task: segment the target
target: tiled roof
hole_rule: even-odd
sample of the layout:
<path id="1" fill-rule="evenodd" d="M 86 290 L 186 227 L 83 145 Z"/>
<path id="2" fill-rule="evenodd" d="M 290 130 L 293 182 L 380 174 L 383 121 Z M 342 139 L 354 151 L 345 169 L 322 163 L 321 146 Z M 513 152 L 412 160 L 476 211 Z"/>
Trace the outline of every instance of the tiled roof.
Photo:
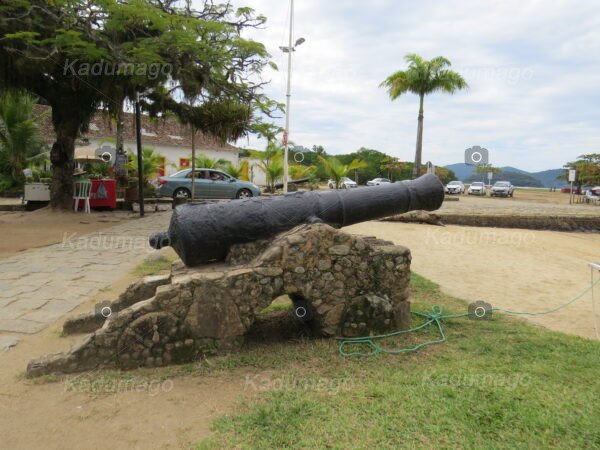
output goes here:
<path id="1" fill-rule="evenodd" d="M 184 126 L 174 117 L 153 119 L 143 114 L 141 118 L 142 136 L 143 146 L 159 145 L 191 149 L 191 134 L 189 128 Z M 96 139 L 110 138 L 114 141 L 116 133 L 116 123 L 103 111 L 97 111 L 90 122 L 89 129 L 81 138 Z M 36 105 L 34 110 L 45 143 L 51 146 L 55 139 L 55 135 L 51 117 L 51 107 L 44 105 Z M 237 151 L 237 148 L 229 144 L 222 145 L 218 140 L 208 135 L 198 132 L 195 139 L 197 149 Z M 124 142 L 135 142 L 135 116 L 131 113 L 124 113 Z"/>

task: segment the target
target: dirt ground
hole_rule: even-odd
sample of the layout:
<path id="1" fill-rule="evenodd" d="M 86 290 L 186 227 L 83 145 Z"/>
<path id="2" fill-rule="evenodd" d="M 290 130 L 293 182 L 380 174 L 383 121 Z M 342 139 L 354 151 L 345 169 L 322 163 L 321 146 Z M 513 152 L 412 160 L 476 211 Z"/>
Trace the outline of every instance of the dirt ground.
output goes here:
<path id="1" fill-rule="evenodd" d="M 589 262 L 600 261 L 600 233 L 572 233 L 532 230 L 423 225 L 385 222 L 367 222 L 343 229 L 352 233 L 376 236 L 409 247 L 413 255 L 412 270 L 438 283 L 449 294 L 469 301 L 484 300 L 497 307 L 518 311 L 538 312 L 551 309 L 569 300 L 590 286 L 590 273 Z M 590 292 L 579 301 L 554 314 L 526 318 L 534 323 L 555 330 L 590 338 L 595 336 L 591 297 Z M 595 289 L 597 325 L 600 330 L 600 284 Z"/>
<path id="2" fill-rule="evenodd" d="M 118 393 L 94 392 L 67 381 L 45 382 L 24 379 L 23 374 L 28 361 L 41 355 L 69 349 L 81 337 L 61 337 L 61 320 L 36 335 L 18 336 L 21 340 L 16 347 L 6 352 L 0 351 L 0 448 L 15 449 L 112 448 L 116 449 L 187 448 L 210 434 L 210 423 L 214 418 L 231 412 L 241 400 L 250 399 L 256 393 L 246 389 L 245 376 L 255 374 L 245 370 L 235 370 L 208 376 L 178 376 L 164 380 L 164 371 L 151 387 L 140 383 L 119 387 Z M 600 234 L 481 228 L 454 226 L 443 227 L 385 222 L 369 222 L 345 228 L 346 232 L 377 236 L 409 247 L 413 256 L 413 270 L 440 284 L 444 291 L 467 300 L 486 300 L 494 306 L 521 311 L 543 311 L 564 303 L 589 286 L 590 270 L 586 263 L 600 260 Z M 0 229 L 6 237 L 0 245 L 0 258 L 27 248 L 61 242 L 64 232 L 93 232 L 127 219 L 128 214 L 111 213 L 81 214 L 61 213 L 54 215 L 41 211 L 32 213 L 0 213 Z M 594 331 L 591 309 L 591 297 L 588 293 L 578 302 L 555 314 L 529 318 L 533 323 L 556 330 L 592 338 Z M 100 293 L 72 313 L 90 312 L 96 302 L 115 298 L 134 277 L 126 274 L 110 288 Z M 152 378 L 155 372 L 144 372 L 144 379 Z M 600 307 L 600 285 L 595 290 Z M 600 308 L 597 322 L 600 328 Z M 489 199 L 502 202 L 507 199 Z"/>
<path id="3" fill-rule="evenodd" d="M 102 212 L 94 211 L 90 214 L 76 213 L 69 211 L 53 211 L 49 207 L 31 212 L 0 212 L 0 234 L 3 238 L 0 242 L 0 258 L 4 258 L 26 250 L 61 242 L 66 234 L 69 235 L 73 233 L 82 234 L 90 233 L 113 226 L 124 221 L 139 217 L 132 213 L 122 211 Z"/>
<path id="4" fill-rule="evenodd" d="M 55 382 L 25 379 L 23 375 L 29 360 L 44 354 L 68 350 L 80 337 L 60 337 L 63 320 L 35 335 L 18 335 L 21 340 L 17 346 L 6 352 L 0 352 L 0 449 L 173 449 L 189 448 L 196 442 L 209 435 L 211 421 L 216 417 L 231 411 L 237 403 L 256 393 L 247 388 L 245 371 L 239 370 L 230 371 L 225 374 L 197 377 L 180 376 L 164 379 L 164 372 L 155 377 L 150 369 L 133 382 L 109 381 L 98 389 L 89 383 L 82 383 L 72 376 Z M 128 275 L 114 285 L 77 309 L 72 314 L 92 311 L 96 302 L 115 298 L 135 277 Z M 119 393 L 110 393 L 115 388 Z"/>

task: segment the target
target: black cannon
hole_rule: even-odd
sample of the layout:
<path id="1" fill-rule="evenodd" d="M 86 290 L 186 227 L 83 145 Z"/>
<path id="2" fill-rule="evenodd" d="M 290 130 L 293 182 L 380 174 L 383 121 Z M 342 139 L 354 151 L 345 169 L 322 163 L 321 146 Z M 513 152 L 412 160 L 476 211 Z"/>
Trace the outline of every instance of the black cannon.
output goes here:
<path id="1" fill-rule="evenodd" d="M 150 238 L 150 245 L 156 249 L 171 245 L 186 265 L 193 266 L 214 261 L 224 260 L 231 245 L 269 237 L 304 223 L 324 222 L 337 228 L 415 210 L 436 210 L 441 206 L 444 198 L 444 187 L 436 176 L 428 174 L 409 182 L 399 182 L 366 188 L 327 191 L 323 192 L 297 192 L 281 196 L 253 198 L 214 203 L 209 202 L 185 204 L 177 207 L 173 213 L 168 232 L 155 233 Z"/>

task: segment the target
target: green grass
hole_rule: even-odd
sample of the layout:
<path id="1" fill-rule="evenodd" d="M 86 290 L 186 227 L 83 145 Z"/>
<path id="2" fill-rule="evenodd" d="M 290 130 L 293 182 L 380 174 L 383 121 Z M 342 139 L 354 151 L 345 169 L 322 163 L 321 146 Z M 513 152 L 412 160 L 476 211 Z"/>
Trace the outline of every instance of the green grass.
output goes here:
<path id="1" fill-rule="evenodd" d="M 240 406 L 233 414 L 219 418 L 214 423 L 214 436 L 197 444 L 198 449 L 225 448 L 463 448 L 600 448 L 600 343 L 537 328 L 519 320 L 495 314 L 493 321 L 472 321 L 464 318 L 443 321 L 448 343 L 428 347 L 416 353 L 345 359 L 338 356 L 335 341 L 326 340 L 259 346 L 222 360 L 212 369 L 223 370 L 244 366 L 258 369 L 274 369 L 269 379 L 258 380 L 270 388 Z M 412 275 L 413 310 L 425 311 L 435 304 L 443 305 L 446 312 L 465 312 L 467 303 L 443 294 L 436 285 L 417 275 Z M 404 347 L 434 337 L 436 333 L 426 332 L 420 335 L 396 339 L 395 346 Z"/>
<path id="2" fill-rule="evenodd" d="M 176 258 L 170 255 L 162 255 L 162 254 L 155 257 L 146 259 L 141 263 L 133 269 L 132 273 L 137 276 L 145 276 L 154 275 L 158 274 L 162 272 L 169 271 L 173 262 Z"/>

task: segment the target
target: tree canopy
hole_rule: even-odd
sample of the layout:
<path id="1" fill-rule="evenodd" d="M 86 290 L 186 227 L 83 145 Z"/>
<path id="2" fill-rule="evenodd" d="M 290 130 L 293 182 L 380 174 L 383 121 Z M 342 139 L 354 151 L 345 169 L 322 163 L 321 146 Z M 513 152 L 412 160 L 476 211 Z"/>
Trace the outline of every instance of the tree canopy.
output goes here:
<path id="1" fill-rule="evenodd" d="M 267 20 L 249 8 L 234 9 L 230 3 L 217 4 L 205 0 L 198 9 L 174 0 L 104 0 L 92 3 L 79 0 L 0 0 L 0 88 L 17 87 L 33 93 L 50 103 L 56 138 L 52 153 L 53 172 L 52 205 L 70 204 L 72 163 L 75 137 L 86 128 L 93 113 L 99 108 L 118 110 L 125 98 L 133 99 L 138 91 L 144 110 L 153 115 L 172 112 L 198 129 L 215 135 L 224 141 L 234 139 L 256 130 L 265 132 L 269 129 L 258 119 L 261 113 L 268 113 L 279 105 L 265 98 L 261 90 L 264 83 L 260 78 L 261 70 L 269 63 L 267 51 L 262 44 L 242 37 L 244 29 L 261 26 Z M 184 100 L 190 97 L 198 99 L 193 106 Z"/>
<path id="2" fill-rule="evenodd" d="M 408 64 L 408 68 L 394 73 L 381 83 L 380 87 L 386 88 L 391 101 L 395 100 L 405 93 L 410 92 L 419 96 L 420 102 L 419 108 L 417 138 L 412 178 L 418 177 L 422 161 L 424 102 L 424 96 L 437 92 L 443 92 L 451 94 L 459 90 L 467 88 L 468 84 L 460 74 L 449 69 L 451 65 L 449 60 L 441 56 L 436 57 L 428 61 L 416 54 L 407 54 L 404 59 Z"/>

